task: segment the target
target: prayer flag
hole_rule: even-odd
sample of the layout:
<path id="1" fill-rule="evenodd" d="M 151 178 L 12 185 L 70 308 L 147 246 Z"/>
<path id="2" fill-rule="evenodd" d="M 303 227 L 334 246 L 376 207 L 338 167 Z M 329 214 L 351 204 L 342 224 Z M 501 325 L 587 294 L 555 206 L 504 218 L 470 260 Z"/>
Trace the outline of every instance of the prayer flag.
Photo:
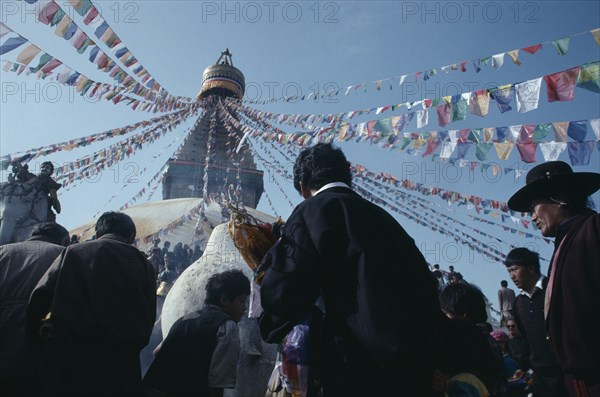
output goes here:
<path id="1" fill-rule="evenodd" d="M 521 63 L 518 59 L 519 51 L 517 48 L 516 50 L 508 51 L 507 53 L 513 62 L 514 63 L 519 66 Z"/>
<path id="2" fill-rule="evenodd" d="M 535 128 L 533 135 L 533 141 L 538 142 L 543 141 L 549 133 L 552 127 L 552 123 L 549 123 L 545 124 L 538 124 Z"/>
<path id="3" fill-rule="evenodd" d="M 440 140 L 438 139 L 431 139 L 427 141 L 427 147 L 425 151 L 422 156 L 422 157 L 426 157 L 426 156 L 431 154 L 436 150 L 440 143 Z"/>
<path id="4" fill-rule="evenodd" d="M 84 22 L 85 25 L 89 25 L 94 18 L 96 18 L 99 14 L 99 13 L 95 6 L 92 5 L 92 6 L 89 11 L 85 17 L 83 22 Z"/>
<path id="5" fill-rule="evenodd" d="M 8 39 L 1 45 L 0 46 L 0 55 L 2 55 L 11 51 L 17 48 L 27 42 L 28 42 L 26 39 L 20 36 L 16 36 L 18 37 L 12 37 Z"/>
<path id="6" fill-rule="evenodd" d="M 497 155 L 500 160 L 508 160 L 514 146 L 514 144 L 510 142 L 495 142 L 494 145 Z"/>
<path id="7" fill-rule="evenodd" d="M 600 46 L 600 28 L 598 28 L 591 31 L 591 32 L 596 43 Z"/>
<path id="8" fill-rule="evenodd" d="M 600 93 L 600 61 L 596 61 L 594 62 L 590 62 L 582 65 L 578 78 L 577 86 L 588 90 L 596 93 Z"/>
<path id="9" fill-rule="evenodd" d="M 463 99 L 460 95 L 458 95 L 452 98 L 451 107 L 451 120 L 452 122 L 461 120 L 465 120 L 466 116 L 467 108 L 467 101 Z"/>
<path id="10" fill-rule="evenodd" d="M 541 77 L 536 79 L 531 80 L 521 83 L 515 85 L 516 98 L 517 106 L 517 111 L 522 113 L 537 109 L 538 105 L 542 78 Z"/>
<path id="11" fill-rule="evenodd" d="M 7 34 L 11 32 L 13 31 L 5 25 L 1 21 L 0 23 L 0 38 L 4 37 Z"/>
<path id="12" fill-rule="evenodd" d="M 564 71 L 544 76 L 547 87 L 547 96 L 549 102 L 560 101 L 569 101 L 574 99 L 574 91 L 575 83 L 579 74 L 580 68 L 581 67 L 577 66 Z"/>
<path id="13" fill-rule="evenodd" d="M 521 143 L 528 143 L 533 141 L 533 136 L 535 129 L 536 125 L 522 125 L 520 129 L 519 130 L 519 135 L 516 141 L 516 142 Z"/>
<path id="14" fill-rule="evenodd" d="M 575 166 L 584 166 L 589 165 L 591 153 L 593 152 L 595 144 L 592 140 L 587 142 L 568 142 L 567 144 L 569 157 L 572 165 Z"/>
<path id="15" fill-rule="evenodd" d="M 490 95 L 487 90 L 479 90 L 471 93 L 470 104 L 470 113 L 478 116 L 483 117 L 487 115 L 489 110 Z"/>
<path id="16" fill-rule="evenodd" d="M 538 143 L 543 156 L 545 162 L 550 161 L 556 161 L 567 146 L 566 142 L 556 142 L 550 141 L 552 142 L 546 142 Z"/>
<path id="17" fill-rule="evenodd" d="M 488 158 L 489 151 L 490 151 L 494 144 L 492 143 L 477 143 L 476 146 L 476 156 L 478 160 L 482 161 L 486 161 Z"/>
<path id="18" fill-rule="evenodd" d="M 531 54 L 534 54 L 542 48 L 542 44 L 536 44 L 538 45 L 534 45 L 527 47 L 520 49 Z"/>
<path id="19" fill-rule="evenodd" d="M 527 143 L 517 143 L 516 145 L 521 157 L 521 160 L 526 163 L 536 163 L 536 150 L 537 144 L 533 142 L 529 142 Z"/>
<path id="20" fill-rule="evenodd" d="M 24 65 L 28 65 L 35 57 L 41 50 L 40 48 L 32 44 L 31 44 L 24 49 L 23 49 L 16 59 L 16 62 Z"/>
<path id="21" fill-rule="evenodd" d="M 569 46 L 570 38 L 568 37 L 553 41 L 552 42 L 552 43 L 556 49 L 559 55 L 566 55 L 569 49 Z"/>
<path id="22" fill-rule="evenodd" d="M 437 106 L 436 110 L 438 115 L 438 124 L 441 126 L 445 126 L 449 124 L 451 119 L 451 105 L 448 103 L 444 103 L 444 104 Z"/>
<path id="23" fill-rule="evenodd" d="M 513 99 L 515 91 L 513 86 L 510 84 L 504 86 L 500 86 L 495 89 L 490 90 L 490 95 L 496 102 L 501 113 L 503 113 L 512 109 L 510 103 Z"/>
<path id="24" fill-rule="evenodd" d="M 595 135 L 597 140 L 600 140 L 600 119 L 591 119 L 593 120 L 589 120 L 590 127 Z"/>
<path id="25" fill-rule="evenodd" d="M 560 142 L 566 142 L 568 123 L 569 122 L 553 122 L 552 125 L 555 132 L 555 141 Z"/>
<path id="26" fill-rule="evenodd" d="M 74 36 L 78 29 L 77 24 L 72 21 L 71 21 L 63 37 L 65 40 L 69 40 Z"/>
<path id="27" fill-rule="evenodd" d="M 427 125 L 428 123 L 428 110 L 424 109 L 422 110 L 417 111 L 417 128 L 421 128 Z"/>
<path id="28" fill-rule="evenodd" d="M 46 74 L 49 73 L 56 68 L 61 65 L 63 63 L 56 59 L 51 59 L 41 70 L 42 72 Z"/>
<path id="29" fill-rule="evenodd" d="M 457 143 L 453 142 L 446 141 L 442 143 L 442 147 L 440 153 L 440 159 L 445 159 L 443 160 L 450 158 L 452 154 L 453 153 Z"/>
<path id="30" fill-rule="evenodd" d="M 587 121 L 571 121 L 567 130 L 567 135 L 573 139 L 573 140 L 581 142 L 584 141 L 585 137 L 587 133 Z"/>
<path id="31" fill-rule="evenodd" d="M 50 26 L 54 26 L 58 24 L 66 15 L 66 14 L 60 7 L 54 15 L 50 22 Z"/>
<path id="32" fill-rule="evenodd" d="M 95 36 L 100 39 L 109 28 L 109 27 L 108 23 L 104 20 L 101 24 L 95 31 Z"/>
<path id="33" fill-rule="evenodd" d="M 38 16 L 38 21 L 42 22 L 44 24 L 49 25 L 52 20 L 54 16 L 60 8 L 59 7 L 57 3 L 56 4 L 53 0 L 48 3 L 42 8 L 40 10 Z"/>
<path id="34" fill-rule="evenodd" d="M 72 21 L 69 17 L 65 15 L 62 19 L 57 25 L 54 33 L 60 37 L 64 37 L 68 29 L 68 28 Z"/>
<path id="35" fill-rule="evenodd" d="M 40 58 L 38 65 L 35 68 L 31 68 L 31 70 L 34 74 L 35 73 L 38 71 L 49 62 L 54 58 L 48 54 L 44 53 L 43 53 Z"/>
<path id="36" fill-rule="evenodd" d="M 468 151 L 472 145 L 472 143 L 469 143 L 457 142 L 456 147 L 456 158 L 459 159 L 464 159 Z"/>
<path id="37" fill-rule="evenodd" d="M 502 54 L 497 54 L 492 56 L 492 66 L 497 69 L 498 69 L 503 65 L 504 59 L 504 53 L 500 53 Z"/>

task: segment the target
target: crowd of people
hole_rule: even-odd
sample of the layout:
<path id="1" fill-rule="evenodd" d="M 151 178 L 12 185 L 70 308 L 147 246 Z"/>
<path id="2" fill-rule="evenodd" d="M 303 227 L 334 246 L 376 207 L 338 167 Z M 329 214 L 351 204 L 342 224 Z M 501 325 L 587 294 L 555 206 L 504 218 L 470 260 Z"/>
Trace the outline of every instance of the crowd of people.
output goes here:
<path id="1" fill-rule="evenodd" d="M 156 350 L 154 361 L 143 379 L 138 355 L 150 339 L 163 289 L 167 292 L 180 273 L 203 253 L 178 243 L 171 252 L 169 242 L 156 239 L 146 255 L 132 245 L 137 232 L 132 219 L 124 213 L 107 212 L 98 219 L 93 240 L 70 244 L 68 231 L 54 222 L 37 225 L 28 241 L 0 246 L 0 394 L 8 396 L 223 396 L 223 389 L 236 387 L 236 367 L 240 346 L 237 324 L 245 313 L 247 296 L 259 297 L 262 313 L 257 321 L 264 342 L 281 344 L 271 385 L 265 385 L 266 396 L 440 396 L 570 396 L 575 397 L 600 396 L 600 216 L 588 208 L 587 196 L 600 189 L 600 174 L 575 172 L 564 162 L 548 162 L 533 168 L 527 175 L 526 184 L 507 202 L 511 209 L 529 212 L 545 237 L 554 237 L 556 246 L 547 277 L 542 274 L 537 253 L 519 247 L 507 253 L 503 264 L 519 293 L 515 293 L 503 279 L 498 296 L 501 325 L 495 329 L 488 323 L 487 302 L 480 288 L 466 281 L 452 266 L 445 272 L 436 263 L 431 269 L 412 238 L 390 214 L 352 191 L 351 169 L 342 151 L 329 144 L 318 144 L 301 152 L 293 168 L 295 189 L 306 199 L 294 209 L 274 246 L 266 254 L 251 281 L 238 269 L 215 274 L 207 281 L 205 305 L 177 320 Z"/>

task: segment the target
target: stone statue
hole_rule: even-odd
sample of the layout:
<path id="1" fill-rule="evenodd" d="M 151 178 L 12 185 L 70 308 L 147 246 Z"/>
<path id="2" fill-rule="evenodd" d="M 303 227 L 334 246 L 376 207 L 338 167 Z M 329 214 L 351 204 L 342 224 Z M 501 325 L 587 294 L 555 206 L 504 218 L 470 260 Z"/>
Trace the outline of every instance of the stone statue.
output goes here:
<path id="1" fill-rule="evenodd" d="M 27 165 L 19 162 L 12 162 L 12 172 L 8 177 L 8 182 L 0 183 L 0 245 L 23 241 L 28 238 L 32 229 L 35 224 L 48 221 L 48 212 L 52 212 L 49 203 L 60 213 L 60 204 L 56 195 L 56 191 L 61 186 L 50 177 L 54 168 L 50 162 L 51 171 L 46 162 L 42 166 L 42 171 L 38 177 L 30 172 Z"/>
<path id="2" fill-rule="evenodd" d="M 37 189 L 46 195 L 48 203 L 48 212 L 47 221 L 56 222 L 56 215 L 61 212 L 61 206 L 57 196 L 57 190 L 63 187 L 51 177 L 54 171 L 54 165 L 48 161 L 41 164 L 40 173 L 36 179 Z M 52 210 L 53 207 L 56 212 L 56 214 Z"/>

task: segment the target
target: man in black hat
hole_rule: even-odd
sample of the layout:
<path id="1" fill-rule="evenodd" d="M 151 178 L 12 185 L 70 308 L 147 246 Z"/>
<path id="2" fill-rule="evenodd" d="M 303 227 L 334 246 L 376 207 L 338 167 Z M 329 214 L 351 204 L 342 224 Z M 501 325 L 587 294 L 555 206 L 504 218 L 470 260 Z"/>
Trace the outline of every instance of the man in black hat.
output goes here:
<path id="1" fill-rule="evenodd" d="M 545 237 L 555 237 L 555 249 L 550 263 L 544 310 L 546 318 L 545 326 L 558 359 L 567 379 L 566 385 L 572 396 L 600 396 L 600 320 L 600 215 L 588 208 L 588 196 L 600 189 L 600 173 L 574 173 L 569 165 L 561 161 L 553 161 L 536 166 L 527 174 L 526 185 L 514 194 L 507 203 L 512 210 L 532 213 L 532 219 Z"/>

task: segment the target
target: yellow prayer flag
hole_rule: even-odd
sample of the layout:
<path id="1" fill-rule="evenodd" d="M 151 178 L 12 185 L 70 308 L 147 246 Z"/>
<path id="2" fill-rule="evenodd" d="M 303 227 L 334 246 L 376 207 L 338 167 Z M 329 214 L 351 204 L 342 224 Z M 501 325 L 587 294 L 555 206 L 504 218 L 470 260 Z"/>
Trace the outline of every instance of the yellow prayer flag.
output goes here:
<path id="1" fill-rule="evenodd" d="M 70 24 L 72 20 L 69 16 L 65 15 L 57 25 L 55 30 L 55 34 L 60 37 L 64 37 Z"/>
<path id="2" fill-rule="evenodd" d="M 24 49 L 23 49 L 16 59 L 16 62 L 24 65 L 28 65 L 33 59 L 41 50 L 41 49 L 36 46 L 32 44 L 31 44 Z"/>
<path id="3" fill-rule="evenodd" d="M 599 46 L 600 46 L 600 28 L 598 28 L 591 31 L 591 32 L 594 38 L 594 39 Z"/>
<path id="4" fill-rule="evenodd" d="M 555 141 L 558 142 L 566 142 L 567 135 L 567 131 L 569 123 L 567 122 L 553 122 L 552 125 L 555 132 Z"/>
<path id="5" fill-rule="evenodd" d="M 521 63 L 518 59 L 519 54 L 519 50 L 517 49 L 507 52 L 507 53 L 513 62 L 517 65 L 521 65 Z"/>
<path id="6" fill-rule="evenodd" d="M 509 157 L 511 153 L 514 146 L 514 144 L 510 142 L 501 143 L 499 142 L 495 142 L 494 145 L 497 154 L 499 159 L 502 160 L 507 160 Z"/>

